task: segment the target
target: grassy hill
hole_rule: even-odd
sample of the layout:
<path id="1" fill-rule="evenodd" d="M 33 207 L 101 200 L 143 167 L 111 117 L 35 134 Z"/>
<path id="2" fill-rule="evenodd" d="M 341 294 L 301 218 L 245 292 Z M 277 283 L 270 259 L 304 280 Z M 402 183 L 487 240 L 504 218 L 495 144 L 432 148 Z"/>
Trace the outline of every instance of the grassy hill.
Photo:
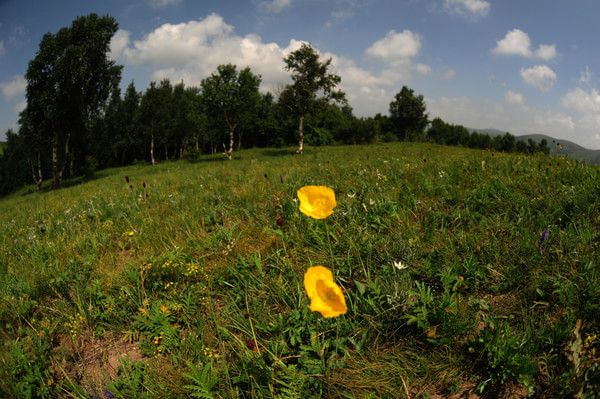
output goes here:
<path id="1" fill-rule="evenodd" d="M 599 390 L 600 276 L 600 177 L 598 169 L 562 158 L 512 155 L 426 144 L 396 143 L 383 145 L 312 148 L 303 156 L 292 155 L 289 149 L 259 149 L 240 152 L 232 162 L 208 156 L 195 163 L 182 161 L 101 171 L 94 180 L 57 191 L 37 193 L 25 189 L 0 201 L 0 320 L 3 349 L 0 353 L 0 397 L 234 398 L 239 397 L 337 398 L 458 397 L 523 397 L 528 392 L 543 397 L 567 397 Z M 303 286 L 303 272 L 314 264 L 331 268 L 348 304 L 348 313 L 328 320 L 310 310 Z M 313 220 L 299 212 L 295 193 L 301 186 L 316 184 L 334 188 L 338 207 L 329 219 Z M 548 237 L 539 243 L 545 227 Z"/>
<path id="2" fill-rule="evenodd" d="M 518 139 L 526 141 L 530 138 L 537 142 L 541 141 L 542 139 L 546 139 L 550 148 L 550 154 L 555 155 L 563 155 L 573 159 L 586 162 L 595 165 L 600 165 L 600 150 L 593 150 L 585 148 L 568 140 L 558 139 L 542 134 L 534 134 L 528 135 L 519 136 Z"/>
<path id="3" fill-rule="evenodd" d="M 594 150 L 585 148 L 573 142 L 566 140 L 556 138 L 542 134 L 529 134 L 525 135 L 516 136 L 516 139 L 526 142 L 530 138 L 536 142 L 539 142 L 545 138 L 549 146 L 551 155 L 562 155 L 572 159 L 585 162 L 594 165 L 600 165 L 600 150 Z M 469 128 L 469 132 L 476 132 L 486 134 L 492 137 L 504 135 L 506 132 L 495 129 L 475 129 Z"/>

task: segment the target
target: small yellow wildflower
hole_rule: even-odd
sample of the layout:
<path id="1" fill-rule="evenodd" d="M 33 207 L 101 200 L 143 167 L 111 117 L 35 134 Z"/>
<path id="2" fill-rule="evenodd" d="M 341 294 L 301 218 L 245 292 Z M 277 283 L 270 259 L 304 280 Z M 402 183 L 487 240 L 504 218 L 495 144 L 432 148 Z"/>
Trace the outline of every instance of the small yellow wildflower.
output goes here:
<path id="1" fill-rule="evenodd" d="M 315 219 L 324 219 L 333 214 L 333 210 L 336 206 L 335 191 L 329 187 L 325 186 L 304 186 L 297 191 L 297 195 L 301 205 L 299 207 L 300 211 L 306 215 Z"/>
<path id="2" fill-rule="evenodd" d="M 169 307 L 167 305 L 163 304 L 160 307 L 160 311 L 165 314 L 169 314 Z"/>
<path id="3" fill-rule="evenodd" d="M 133 231 L 128 231 L 127 234 L 128 237 L 133 237 L 135 234 L 135 232 Z"/>
<path id="4" fill-rule="evenodd" d="M 308 296 L 311 301 L 310 310 L 320 312 L 322 316 L 327 318 L 336 317 L 347 312 L 345 300 L 341 288 L 334 282 L 332 273 L 328 268 L 321 266 L 310 267 L 305 273 L 304 278 L 304 286 Z"/>

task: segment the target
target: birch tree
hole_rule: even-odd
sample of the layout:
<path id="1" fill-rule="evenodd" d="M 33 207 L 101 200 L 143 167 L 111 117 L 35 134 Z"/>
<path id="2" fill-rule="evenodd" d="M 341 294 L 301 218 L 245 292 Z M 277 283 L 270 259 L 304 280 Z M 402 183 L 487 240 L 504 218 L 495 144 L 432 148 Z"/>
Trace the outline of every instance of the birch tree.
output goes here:
<path id="1" fill-rule="evenodd" d="M 298 119 L 298 148 L 296 152 L 301 154 L 304 150 L 304 123 L 306 115 L 312 112 L 319 99 L 327 101 L 342 101 L 345 97 L 344 92 L 335 89 L 341 81 L 340 76 L 330 72 L 332 58 L 322 61 L 317 51 L 307 44 L 303 43 L 299 49 L 290 53 L 284 60 L 286 70 L 291 71 L 291 76 L 293 83 L 282 92 L 287 106 L 295 115 Z"/>
<path id="2" fill-rule="evenodd" d="M 51 136 L 51 141 L 53 188 L 60 187 L 65 167 L 68 162 L 72 168 L 75 158 L 75 146 L 79 152 L 78 157 L 83 159 L 89 129 L 95 119 L 99 117 L 112 90 L 118 86 L 122 68 L 108 57 L 111 39 L 118 28 L 116 20 L 109 16 L 100 17 L 95 14 L 76 18 L 70 27 L 61 28 L 56 34 L 47 33 L 40 42 L 39 49 L 34 59 L 30 61 L 26 74 L 27 84 L 27 106 L 37 109 L 43 117 L 43 122 Z"/>
<path id="3" fill-rule="evenodd" d="M 261 77 L 252 73 L 251 69 L 247 67 L 238 72 L 236 65 L 226 64 L 218 67 L 216 72 L 202 81 L 201 86 L 203 102 L 207 116 L 212 119 L 214 124 L 223 126 L 227 129 L 228 145 L 223 144 L 227 158 L 231 161 L 234 146 L 236 129 L 248 122 L 255 112 L 260 96 L 258 89 L 261 82 Z"/>

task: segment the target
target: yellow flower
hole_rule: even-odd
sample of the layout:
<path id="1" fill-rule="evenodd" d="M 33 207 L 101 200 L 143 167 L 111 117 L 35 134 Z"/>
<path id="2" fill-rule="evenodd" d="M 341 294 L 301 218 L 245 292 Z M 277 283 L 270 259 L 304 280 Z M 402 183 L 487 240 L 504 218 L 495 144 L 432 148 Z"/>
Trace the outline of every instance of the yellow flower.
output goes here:
<path id="1" fill-rule="evenodd" d="M 321 266 L 315 266 L 310 268 L 305 272 L 304 279 L 304 286 L 308 296 L 311 299 L 310 310 L 320 312 L 322 316 L 327 318 L 332 317 L 336 317 L 347 312 L 345 300 L 341 288 L 334 282 L 332 273 L 328 268 Z"/>
<path id="2" fill-rule="evenodd" d="M 136 234 L 135 233 L 134 231 L 129 231 L 128 233 L 127 231 L 127 236 L 132 237 Z"/>
<path id="3" fill-rule="evenodd" d="M 304 186 L 297 191 L 297 195 L 300 202 L 300 206 L 299 208 L 301 212 L 310 217 L 317 219 L 322 219 L 326 218 L 332 214 L 333 210 L 336 206 L 335 193 L 330 187 L 324 186 Z"/>

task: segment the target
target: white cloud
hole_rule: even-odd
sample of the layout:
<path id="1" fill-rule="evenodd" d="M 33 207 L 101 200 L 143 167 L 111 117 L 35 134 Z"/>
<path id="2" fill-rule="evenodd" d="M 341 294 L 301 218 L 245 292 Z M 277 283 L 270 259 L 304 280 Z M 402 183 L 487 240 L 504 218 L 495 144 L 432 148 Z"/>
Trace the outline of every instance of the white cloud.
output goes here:
<path id="1" fill-rule="evenodd" d="M 493 50 L 494 53 L 504 55 L 520 55 L 526 57 L 530 57 L 530 49 L 531 43 L 528 35 L 524 32 L 518 29 L 513 29 L 506 34 L 504 38 L 498 41 L 496 46 Z"/>
<path id="2" fill-rule="evenodd" d="M 26 108 L 27 102 L 26 100 L 23 100 L 19 102 L 14 106 L 14 109 L 17 114 L 24 110 Z"/>
<path id="3" fill-rule="evenodd" d="M 270 42 L 264 42 L 260 36 L 253 34 L 242 36 L 235 34 L 233 26 L 227 24 L 219 15 L 212 14 L 203 19 L 177 24 L 163 24 L 139 40 L 130 40 L 128 33 L 124 31 L 116 35 L 111 44 L 111 53 L 127 65 L 150 68 L 152 80 L 168 78 L 172 81 L 183 81 L 188 85 L 199 85 L 202 79 L 214 72 L 219 64 L 232 63 L 241 68 L 248 66 L 256 73 L 261 74 L 263 82 L 260 89 L 274 91 L 282 85 L 290 82 L 289 72 L 284 70 L 283 58 L 292 51 L 296 50 L 304 42 L 293 39 L 285 46 Z M 333 71 L 342 77 L 341 88 L 346 92 L 349 101 L 359 115 L 371 115 L 378 112 L 385 112 L 393 95 L 400 85 L 409 82 L 413 73 L 429 73 L 431 68 L 424 64 L 413 64 L 411 57 L 417 54 L 421 43 L 417 41 L 418 35 L 406 31 L 398 34 L 392 33 L 390 44 L 392 48 L 373 46 L 383 58 L 385 62 L 380 69 L 373 71 L 361 67 L 352 59 L 326 52 L 319 52 L 325 58 L 332 58 Z M 395 46 L 398 38 L 401 48 Z"/>
<path id="4" fill-rule="evenodd" d="M 273 13 L 278 13 L 280 12 L 291 5 L 291 0 L 269 0 L 267 1 L 261 1 L 259 4 L 260 8 L 261 8 L 268 12 Z"/>
<path id="5" fill-rule="evenodd" d="M 541 59 L 547 61 L 554 59 L 557 55 L 556 47 L 554 44 L 550 45 L 546 44 L 540 44 L 537 50 L 533 51 L 531 48 L 531 41 L 527 33 L 519 29 L 513 29 L 508 31 L 504 38 L 496 42 L 496 47 L 491 51 L 495 54 L 508 56 L 515 55 L 524 57 Z"/>
<path id="6" fill-rule="evenodd" d="M 331 17 L 336 20 L 347 19 L 352 17 L 356 14 L 353 10 L 349 9 L 343 9 L 345 10 L 340 10 L 334 11 L 331 13 Z"/>
<path id="7" fill-rule="evenodd" d="M 10 81 L 0 82 L 0 90 L 2 94 L 6 101 L 10 101 L 16 98 L 23 96 L 25 93 L 27 83 L 22 75 L 18 75 L 13 77 Z"/>
<path id="8" fill-rule="evenodd" d="M 544 131 L 557 128 L 564 129 L 571 132 L 575 130 L 576 124 L 571 116 L 563 113 L 548 112 L 544 112 L 534 116 L 534 122 L 536 126 Z"/>
<path id="9" fill-rule="evenodd" d="M 600 93 L 596 89 L 584 90 L 579 87 L 570 91 L 563 96 L 560 104 L 566 108 L 579 112 L 581 114 L 598 114 L 600 117 Z"/>
<path id="10" fill-rule="evenodd" d="M 373 43 L 366 51 L 367 55 L 387 61 L 392 61 L 406 59 L 416 56 L 419 52 L 421 47 L 421 39 L 419 35 L 408 30 L 398 33 L 393 30 L 390 30 L 385 37 Z"/>
<path id="11" fill-rule="evenodd" d="M 270 90 L 289 81 L 289 73 L 284 70 L 283 58 L 292 51 L 300 47 L 302 42 L 292 39 L 286 47 L 282 47 L 275 43 L 264 43 L 259 35 L 250 34 L 243 36 L 235 35 L 233 26 L 229 25 L 217 14 L 212 14 L 203 19 L 177 24 L 163 24 L 141 39 L 130 42 L 125 34 L 114 40 L 114 47 L 110 47 L 114 53 L 124 43 L 130 43 L 121 50 L 123 63 L 148 67 L 152 70 L 151 79 L 156 80 L 167 78 L 173 81 L 183 80 L 187 85 L 199 85 L 202 79 L 213 73 L 219 64 L 232 63 L 241 68 L 248 66 L 263 78 L 263 88 Z"/>
<path id="12" fill-rule="evenodd" d="M 510 105 L 524 106 L 524 98 L 522 94 L 511 90 L 510 90 L 505 93 L 505 101 Z"/>
<path id="13" fill-rule="evenodd" d="M 179 4 L 183 0 L 150 0 L 150 5 L 155 8 L 161 8 L 166 7 L 171 5 L 175 5 Z"/>
<path id="14" fill-rule="evenodd" d="M 534 56 L 537 58 L 547 61 L 554 59 L 557 55 L 556 46 L 554 45 L 549 45 L 541 44 L 535 52 Z"/>
<path id="15" fill-rule="evenodd" d="M 451 68 L 447 70 L 446 70 L 444 74 L 444 78 L 448 80 L 452 80 L 455 78 L 457 74 L 455 70 Z"/>
<path id="16" fill-rule="evenodd" d="M 130 41 L 130 32 L 123 30 L 118 30 L 112 38 L 110 44 L 110 50 L 109 57 L 115 60 L 119 60 L 122 56 L 124 51 L 128 46 Z"/>
<path id="17" fill-rule="evenodd" d="M 487 1 L 483 0 L 444 0 L 444 7 L 449 10 L 460 15 L 472 16 L 475 17 L 486 16 L 489 12 L 491 8 L 491 4 Z"/>
<path id="18" fill-rule="evenodd" d="M 426 76 L 430 75 L 432 71 L 431 67 L 425 64 L 418 63 L 420 64 L 416 64 L 415 68 L 417 72 L 421 74 Z"/>
<path id="19" fill-rule="evenodd" d="M 520 69 L 520 74 L 524 82 L 543 91 L 548 91 L 554 84 L 557 78 L 556 74 L 552 69 L 545 65 L 538 65 L 525 69 Z"/>

